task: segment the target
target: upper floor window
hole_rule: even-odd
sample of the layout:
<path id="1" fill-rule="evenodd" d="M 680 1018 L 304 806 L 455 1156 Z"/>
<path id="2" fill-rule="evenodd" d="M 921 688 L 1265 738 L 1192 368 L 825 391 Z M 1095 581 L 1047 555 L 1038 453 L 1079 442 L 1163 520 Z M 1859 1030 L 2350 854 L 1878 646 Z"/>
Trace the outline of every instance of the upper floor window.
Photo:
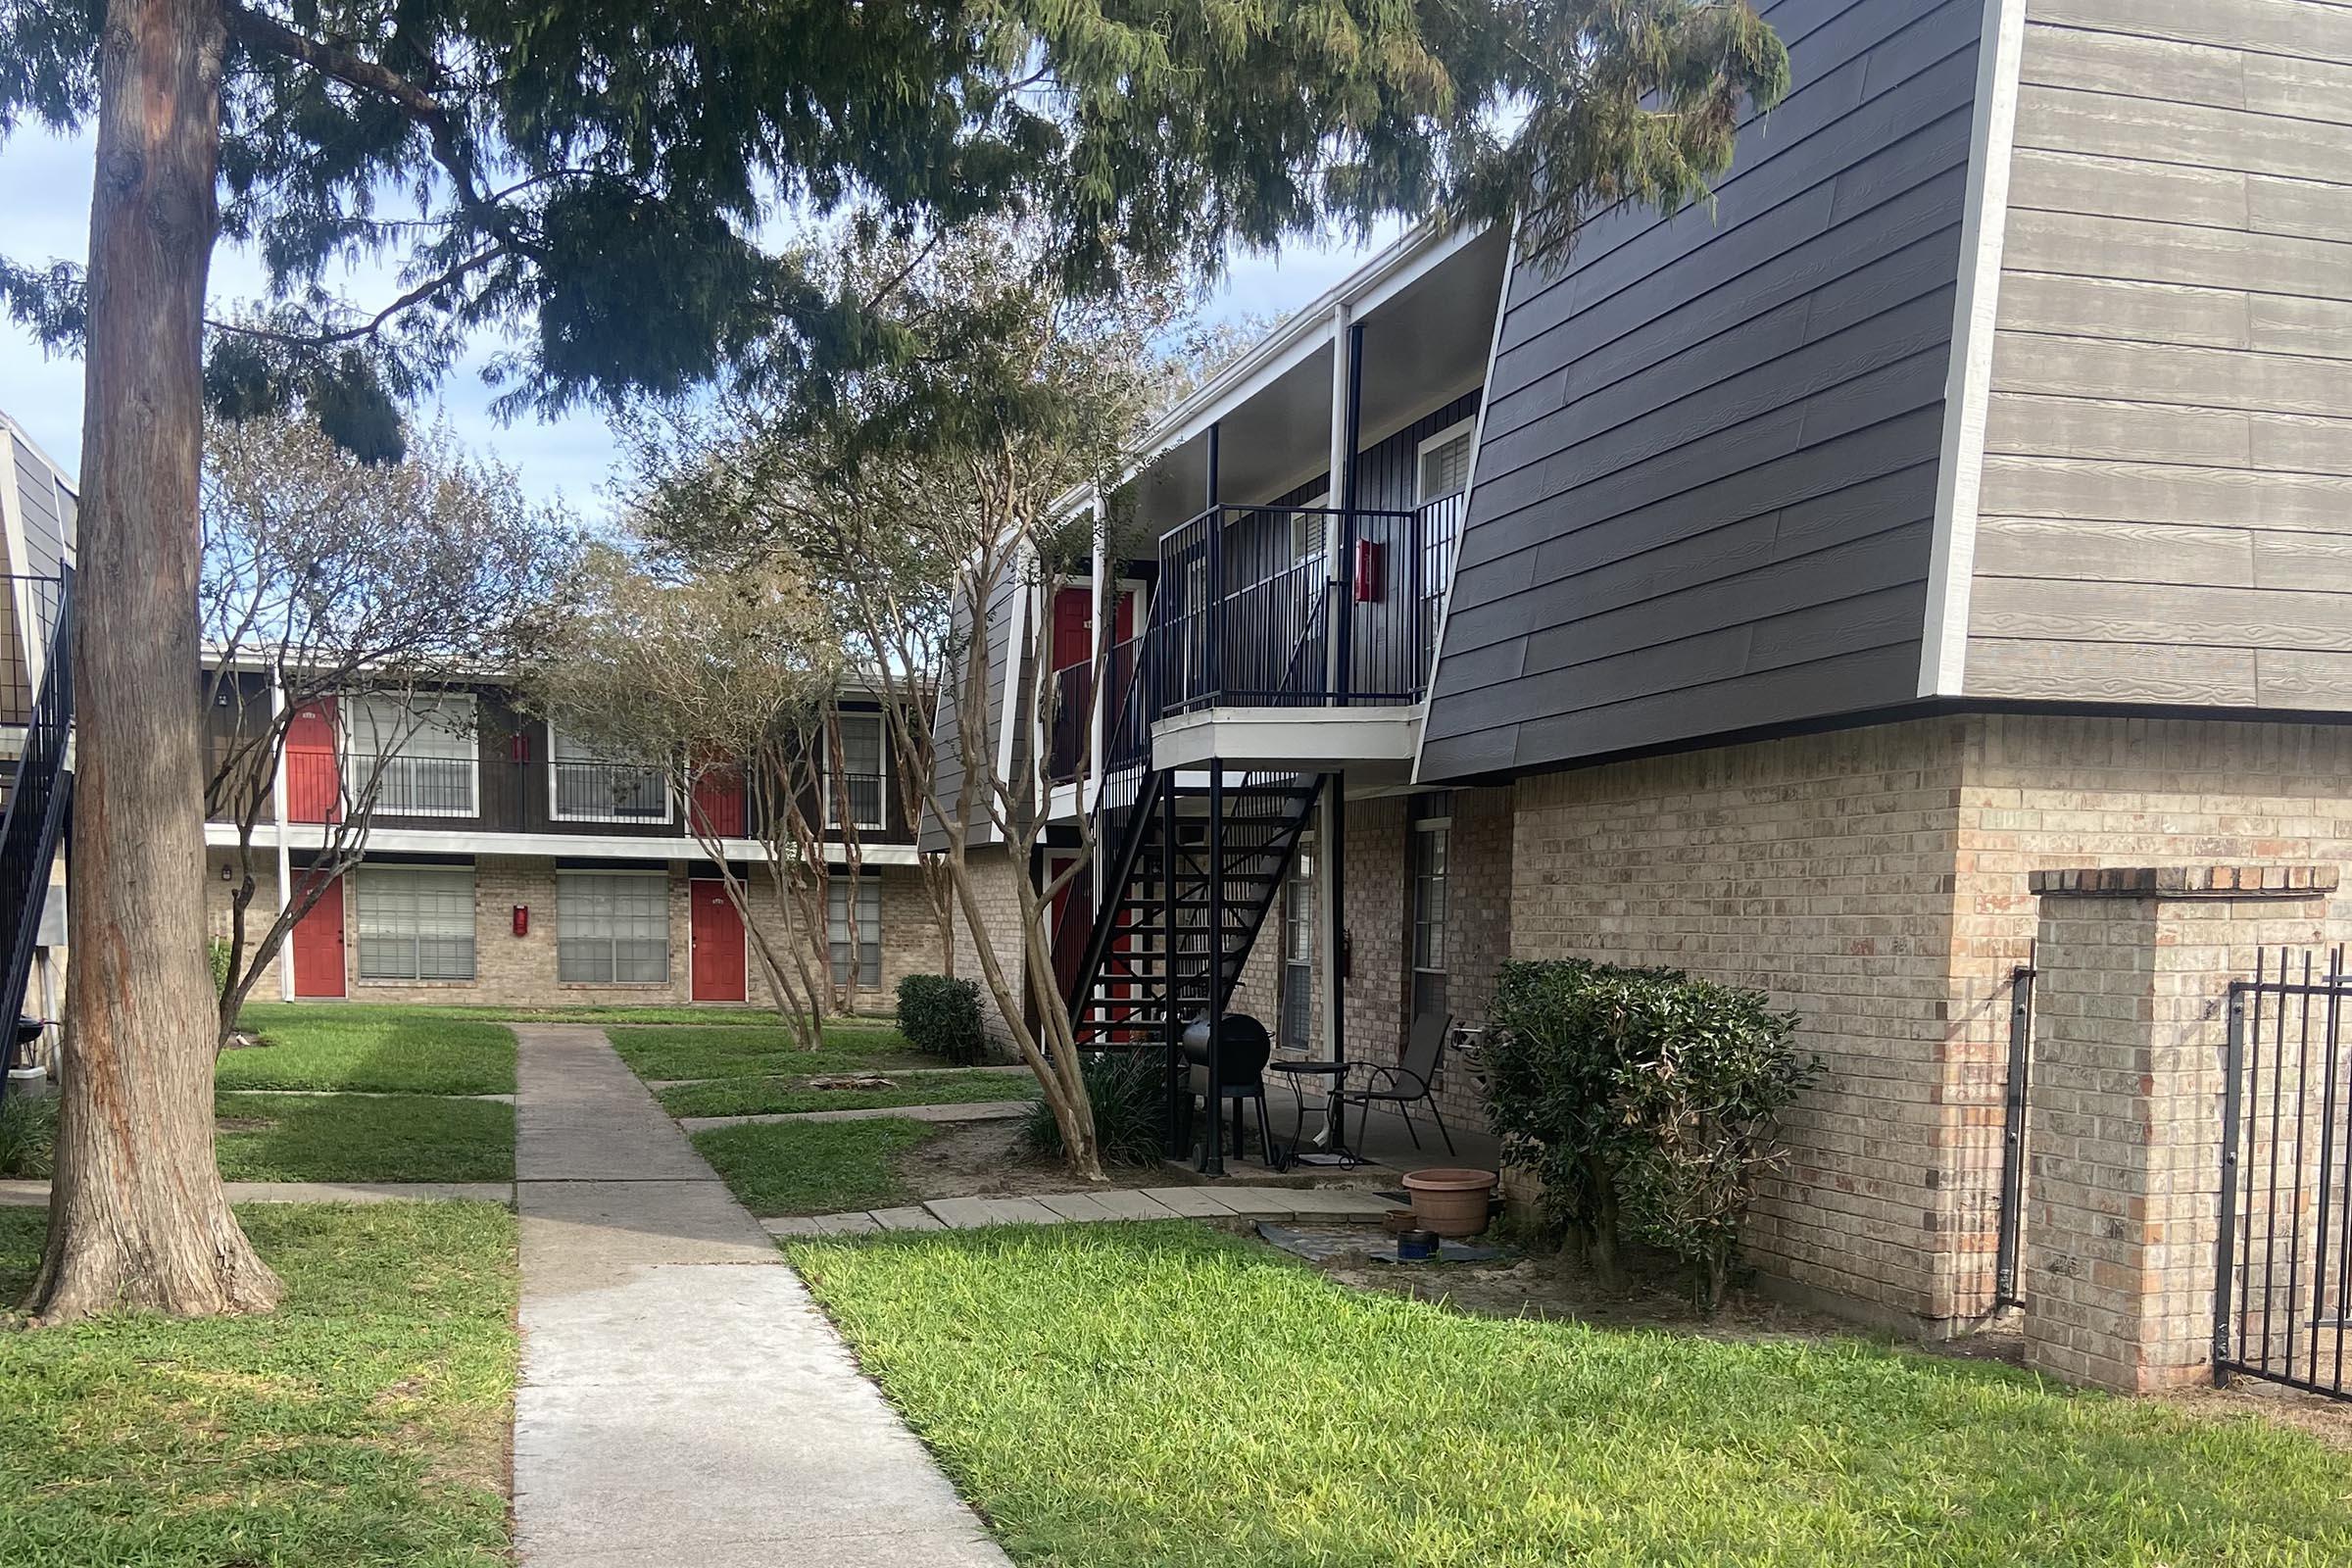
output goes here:
<path id="1" fill-rule="evenodd" d="M 828 774 L 823 783 L 825 824 L 831 829 L 851 825 L 861 830 L 880 830 L 886 826 L 887 776 L 885 771 L 883 718 L 879 713 L 844 713 L 838 719 L 841 765 L 838 779 Z"/>
<path id="2" fill-rule="evenodd" d="M 375 811 L 384 815 L 470 817 L 478 813 L 478 760 L 476 701 L 470 694 L 445 693 L 434 695 L 366 694 L 347 699 L 341 706 L 344 717 L 345 778 L 352 795 L 362 798 L 373 782 Z"/>
<path id="3" fill-rule="evenodd" d="M 550 726 L 550 817 L 559 821 L 616 822 L 669 822 L 671 803 L 665 770 L 662 766 L 616 758 L 575 741 Z"/>
<path id="4" fill-rule="evenodd" d="M 1474 421 L 1461 420 L 1419 443 L 1415 505 L 1424 505 L 1460 493 L 1468 483 Z"/>

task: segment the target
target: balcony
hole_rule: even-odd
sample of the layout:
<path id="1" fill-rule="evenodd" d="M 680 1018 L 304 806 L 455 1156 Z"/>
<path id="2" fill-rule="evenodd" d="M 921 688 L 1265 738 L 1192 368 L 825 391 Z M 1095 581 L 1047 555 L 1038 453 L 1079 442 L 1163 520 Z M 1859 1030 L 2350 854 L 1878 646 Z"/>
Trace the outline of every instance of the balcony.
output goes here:
<path id="1" fill-rule="evenodd" d="M 1409 511 L 1214 506 L 1161 536 L 1158 586 L 1132 692 L 1113 704 L 1107 753 L 1112 766 L 1137 760 L 1151 749 L 1152 725 L 1214 710 L 1403 709 L 1425 698 L 1436 654 L 1440 619 L 1458 543 L 1463 500 L 1457 492 Z M 1324 542 L 1336 522 L 1348 569 L 1336 587 L 1326 566 Z"/>
<path id="2" fill-rule="evenodd" d="M 550 816 L 553 821 L 612 824 L 668 823 L 672 818 L 672 800 L 664 768 L 596 760 L 557 760 L 549 762 Z"/>

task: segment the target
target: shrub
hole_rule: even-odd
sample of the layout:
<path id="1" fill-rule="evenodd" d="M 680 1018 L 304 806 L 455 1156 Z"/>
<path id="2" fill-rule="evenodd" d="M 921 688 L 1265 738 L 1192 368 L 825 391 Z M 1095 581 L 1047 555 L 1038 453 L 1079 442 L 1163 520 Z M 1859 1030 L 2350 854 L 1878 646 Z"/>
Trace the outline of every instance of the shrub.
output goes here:
<path id="1" fill-rule="evenodd" d="M 1147 1052 L 1086 1053 L 1080 1058 L 1081 1074 L 1094 1113 L 1098 1144 L 1103 1161 L 1137 1166 L 1156 1162 L 1161 1156 L 1166 1095 L 1162 1058 Z M 1061 1130 L 1050 1104 L 1041 1100 L 1030 1107 L 1022 1124 L 1021 1141 L 1024 1150 L 1041 1156 L 1061 1157 L 1065 1152 Z"/>
<path id="2" fill-rule="evenodd" d="M 22 1093 L 10 1095 L 0 1105 L 0 1179 L 35 1180 L 48 1178 L 54 1174 L 54 1152 L 59 1102 L 54 1096 L 35 1097 Z"/>
<path id="3" fill-rule="evenodd" d="M 1794 1050 L 1794 1016 L 1772 1011 L 1764 994 L 1691 978 L 1679 971 L 1566 961 L 1506 963 L 1498 984 L 1486 1056 L 1493 1119 L 1508 1156 L 1532 1167 L 1544 1183 L 1544 1206 L 1604 1277 L 1614 1277 L 1619 1226 L 1686 1261 L 1702 1310 L 1718 1304 L 1756 1182 L 1783 1157 L 1774 1138 L 1779 1114 L 1819 1072 L 1820 1063 Z"/>
<path id="4" fill-rule="evenodd" d="M 985 1045 L 977 984 L 971 981 L 925 974 L 905 976 L 897 990 L 898 1026 L 915 1050 L 944 1057 L 956 1066 L 974 1065 L 981 1060 Z"/>
<path id="5" fill-rule="evenodd" d="M 228 939 L 216 937 L 207 942 L 216 997 L 225 993 L 229 983 L 232 958 L 232 949 Z"/>

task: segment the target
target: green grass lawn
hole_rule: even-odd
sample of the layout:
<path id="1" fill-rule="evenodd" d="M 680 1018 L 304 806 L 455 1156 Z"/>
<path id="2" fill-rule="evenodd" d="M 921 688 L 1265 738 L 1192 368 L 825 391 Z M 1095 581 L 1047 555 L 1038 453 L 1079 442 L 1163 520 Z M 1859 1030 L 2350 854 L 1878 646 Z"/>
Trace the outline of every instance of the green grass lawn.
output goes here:
<path id="1" fill-rule="evenodd" d="M 515 1089 L 515 1044 L 511 1030 L 481 1017 L 461 1019 L 420 1008 L 272 1004 L 248 1004 L 240 1021 L 263 1037 L 264 1046 L 224 1051 L 218 1061 L 217 1084 L 221 1089 L 361 1090 L 444 1095 L 510 1093 Z"/>
<path id="2" fill-rule="evenodd" d="M 267 1205 L 240 1210 L 248 1234 L 285 1280 L 289 1296 L 274 1315 L 185 1321 L 136 1314 L 55 1330 L 0 1333 L 0 1562 L 15 1568 L 493 1568 L 508 1563 L 505 1447 L 515 1376 L 515 1221 L 504 1208 L 483 1204 Z M 38 1261 L 45 1216 L 36 1209 L 0 1211 L 0 1300 L 21 1299 Z"/>
<path id="3" fill-rule="evenodd" d="M 1860 1341 L 1740 1343 L 1552 1321 L 1482 1319 L 1386 1294 L 1352 1292 L 1252 1243 L 1170 1224 L 1003 1229 L 793 1243 L 787 1250 L 860 1355 L 1024 1568 L 1515 1568 L 1721 1565 L 1725 1568 L 2317 1565 L 2352 1562 L 2352 1455 L 2260 1419 L 2196 1417 L 2165 1404 L 2066 1394 L 2008 1368 L 1890 1349 Z"/>
<path id="4" fill-rule="evenodd" d="M 1029 1100 L 1040 1093 L 1034 1076 L 950 1070 L 895 1074 L 896 1087 L 884 1091 L 812 1090 L 796 1087 L 803 1080 L 796 1076 L 717 1080 L 675 1085 L 657 1096 L 665 1107 L 680 1117 L 786 1113 L 835 1109 Z"/>
<path id="5" fill-rule="evenodd" d="M 289 1004 L 256 1002 L 248 1004 L 241 1017 L 249 1024 L 264 1014 L 302 1015 L 329 1012 L 339 1015 L 386 1018 L 435 1018 L 465 1021 L 591 1022 L 736 1026 L 775 1022 L 777 1014 L 769 1007 L 714 1004 L 573 1004 L 537 1007 L 479 1004 L 379 1004 L 339 1002 Z M 858 1015 L 869 1027 L 888 1028 L 892 1019 L 886 1014 Z"/>
<path id="6" fill-rule="evenodd" d="M 504 1181 L 514 1178 L 514 1108 L 503 1102 L 429 1096 L 357 1096 L 240 1095 L 217 1094 L 216 1112 L 223 1126 L 218 1137 L 218 1163 L 226 1180 L 415 1182 Z"/>
<path id="7" fill-rule="evenodd" d="M 758 1216 L 821 1214 L 892 1205 L 913 1200 L 895 1173 L 895 1156 L 938 1134 L 937 1126 L 897 1117 L 839 1122 L 756 1124 L 708 1130 L 693 1135 L 693 1143 L 740 1200 Z"/>
<path id="8" fill-rule="evenodd" d="M 828 1025 L 822 1051 L 803 1052 L 783 1027 L 615 1027 L 607 1032 L 616 1051 L 640 1077 L 651 1081 L 783 1076 L 946 1065 L 939 1058 L 917 1055 L 894 1027 L 869 1024 Z"/>

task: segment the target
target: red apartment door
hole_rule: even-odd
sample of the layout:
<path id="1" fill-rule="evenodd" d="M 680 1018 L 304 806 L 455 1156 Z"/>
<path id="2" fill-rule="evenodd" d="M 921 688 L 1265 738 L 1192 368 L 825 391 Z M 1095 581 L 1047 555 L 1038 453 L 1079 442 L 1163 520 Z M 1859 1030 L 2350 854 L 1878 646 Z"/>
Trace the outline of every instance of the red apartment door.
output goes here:
<path id="1" fill-rule="evenodd" d="M 1054 603 L 1053 667 L 1057 670 L 1089 662 L 1092 653 L 1091 624 L 1092 589 L 1088 587 L 1063 587 L 1057 591 Z"/>
<path id="2" fill-rule="evenodd" d="M 743 836 L 746 831 L 746 801 L 744 775 L 740 769 L 728 766 L 710 768 L 696 781 L 693 798 L 693 807 L 698 822 L 707 831 L 730 838 Z"/>
<path id="3" fill-rule="evenodd" d="M 723 884 L 715 879 L 698 879 L 691 881 L 691 998 L 698 1002 L 742 1002 L 747 1000 L 746 938 L 742 920 Z"/>
<path id="4" fill-rule="evenodd" d="M 292 934 L 295 997 L 317 999 L 345 997 L 346 976 L 343 883 L 338 879 L 329 883 L 308 912 L 297 923 Z"/>
<path id="5" fill-rule="evenodd" d="M 285 754 L 287 820 L 300 823 L 325 823 L 337 820 L 340 803 L 335 700 L 328 697 L 297 709 L 288 719 Z"/>

